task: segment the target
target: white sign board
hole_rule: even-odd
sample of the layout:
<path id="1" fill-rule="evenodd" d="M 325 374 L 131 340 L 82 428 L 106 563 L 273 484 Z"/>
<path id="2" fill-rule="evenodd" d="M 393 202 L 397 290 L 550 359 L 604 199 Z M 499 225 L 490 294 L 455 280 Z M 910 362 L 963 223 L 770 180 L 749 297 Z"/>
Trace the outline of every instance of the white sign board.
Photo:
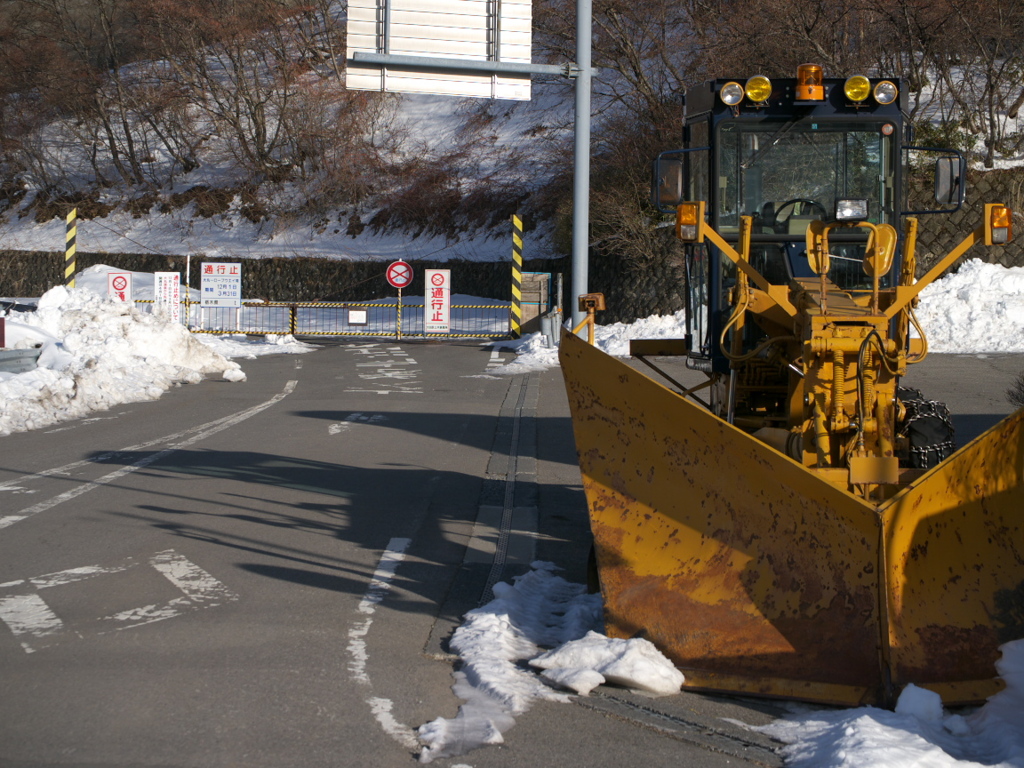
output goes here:
<path id="1" fill-rule="evenodd" d="M 156 272 L 154 276 L 154 297 L 155 307 L 162 312 L 175 323 L 181 323 L 181 302 L 180 279 L 179 273 L 165 272 Z"/>
<path id="2" fill-rule="evenodd" d="M 218 307 L 241 308 L 241 267 L 239 263 L 205 263 L 201 264 L 201 307 L 208 308 Z"/>
<path id="3" fill-rule="evenodd" d="M 129 272 L 110 272 L 108 275 L 108 297 L 116 301 L 128 302 L 129 303 L 133 302 L 132 289 L 132 274 Z"/>
<path id="4" fill-rule="evenodd" d="M 531 59 L 532 0 L 432 0 L 429 4 L 423 0 L 348 0 L 347 49 L 349 57 L 358 52 L 407 56 L 529 64 Z M 378 65 L 355 65 L 350 60 L 346 72 L 346 87 L 350 89 L 433 94 L 516 100 L 530 100 L 530 76 L 517 74 L 492 75 L 463 72 L 436 73 Z"/>
<path id="5" fill-rule="evenodd" d="M 451 333 L 450 314 L 450 302 L 451 282 L 449 269 L 427 269 L 425 273 L 425 289 L 424 330 L 428 333 Z"/>

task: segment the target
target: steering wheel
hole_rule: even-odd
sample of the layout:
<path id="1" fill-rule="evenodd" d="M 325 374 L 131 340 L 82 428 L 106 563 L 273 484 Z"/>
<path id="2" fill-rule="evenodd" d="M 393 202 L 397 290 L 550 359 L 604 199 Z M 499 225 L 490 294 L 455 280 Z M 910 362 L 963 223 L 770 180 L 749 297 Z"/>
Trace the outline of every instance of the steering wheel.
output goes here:
<path id="1" fill-rule="evenodd" d="M 780 213 L 787 208 L 793 207 L 798 203 L 806 205 L 820 212 L 822 220 L 826 219 L 828 215 L 827 211 L 822 204 L 814 200 L 806 198 L 794 198 L 781 203 L 774 213 L 774 218 L 771 226 L 774 231 L 779 234 L 784 234 L 787 227 L 785 221 L 780 221 Z"/>

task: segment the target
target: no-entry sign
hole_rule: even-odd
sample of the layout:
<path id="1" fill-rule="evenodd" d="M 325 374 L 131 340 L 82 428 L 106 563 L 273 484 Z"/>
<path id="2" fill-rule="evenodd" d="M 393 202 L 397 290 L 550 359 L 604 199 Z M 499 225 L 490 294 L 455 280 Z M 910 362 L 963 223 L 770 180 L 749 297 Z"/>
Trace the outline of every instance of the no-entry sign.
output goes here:
<path id="1" fill-rule="evenodd" d="M 133 303 L 132 290 L 132 274 L 128 272 L 110 272 L 108 275 L 108 297 L 116 301 L 120 301 L 129 303 Z"/>
<path id="2" fill-rule="evenodd" d="M 386 274 L 387 280 L 391 286 L 401 289 L 407 286 L 412 282 L 413 276 L 413 269 L 407 262 L 400 260 L 390 264 L 387 269 Z"/>

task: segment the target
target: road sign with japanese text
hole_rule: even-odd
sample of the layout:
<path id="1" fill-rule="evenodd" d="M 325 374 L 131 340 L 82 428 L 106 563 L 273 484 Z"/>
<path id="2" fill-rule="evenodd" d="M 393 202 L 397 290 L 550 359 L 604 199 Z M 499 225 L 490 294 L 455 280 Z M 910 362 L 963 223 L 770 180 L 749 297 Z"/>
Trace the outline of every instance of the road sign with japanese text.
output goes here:
<path id="1" fill-rule="evenodd" d="M 386 273 L 386 277 L 390 285 L 400 289 L 406 287 L 412 282 L 413 276 L 413 269 L 407 262 L 400 260 L 392 263 L 388 266 Z"/>
<path id="2" fill-rule="evenodd" d="M 201 264 L 201 306 L 205 308 L 210 307 L 218 307 L 241 308 L 241 268 L 240 263 L 205 263 Z"/>
<path id="3" fill-rule="evenodd" d="M 110 272 L 108 275 L 108 297 L 116 301 L 128 302 L 129 303 L 133 302 L 132 289 L 132 274 L 129 272 Z"/>
<path id="4" fill-rule="evenodd" d="M 175 272 L 156 272 L 154 276 L 154 297 L 155 307 L 160 311 L 164 312 L 173 323 L 181 323 L 181 305 L 180 274 Z"/>
<path id="5" fill-rule="evenodd" d="M 449 269 L 427 269 L 425 273 L 425 289 L 424 330 L 428 333 L 450 333 L 450 297 L 451 281 Z"/>

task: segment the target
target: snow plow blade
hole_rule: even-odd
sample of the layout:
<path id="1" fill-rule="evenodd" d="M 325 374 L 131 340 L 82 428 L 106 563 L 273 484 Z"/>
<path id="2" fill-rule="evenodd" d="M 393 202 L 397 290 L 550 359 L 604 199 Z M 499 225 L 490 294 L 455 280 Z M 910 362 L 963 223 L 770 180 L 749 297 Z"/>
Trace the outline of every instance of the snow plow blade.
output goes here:
<path id="1" fill-rule="evenodd" d="M 562 334 L 560 351 L 594 540 L 609 637 L 643 636 L 655 643 L 685 674 L 687 688 L 852 705 L 889 705 L 908 682 L 937 691 L 947 704 L 979 702 L 1002 688 L 994 667 L 999 645 L 1024 636 L 1024 454 L 1021 410 L 880 503 L 863 500 L 571 333 Z"/>

